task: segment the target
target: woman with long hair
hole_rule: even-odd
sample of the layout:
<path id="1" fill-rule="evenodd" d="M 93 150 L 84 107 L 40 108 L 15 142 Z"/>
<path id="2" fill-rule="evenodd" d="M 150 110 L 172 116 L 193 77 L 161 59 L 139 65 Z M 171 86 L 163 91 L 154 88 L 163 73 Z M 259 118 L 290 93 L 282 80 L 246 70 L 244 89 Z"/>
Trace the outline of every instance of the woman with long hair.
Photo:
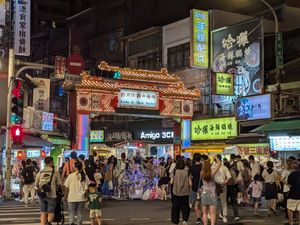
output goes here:
<path id="1" fill-rule="evenodd" d="M 214 156 L 215 161 L 216 159 L 217 165 L 214 170 L 212 170 L 212 166 L 210 161 L 209 159 L 204 161 L 203 167 L 201 172 L 201 176 L 203 183 L 202 187 L 201 202 L 202 207 L 203 211 L 203 224 L 206 225 L 208 224 L 208 213 L 210 213 L 210 215 L 211 225 L 215 225 L 216 219 L 216 207 L 217 203 L 216 186 L 215 180 L 214 178 L 216 173 L 217 173 L 221 166 L 221 162 L 217 156 Z"/>
<path id="2" fill-rule="evenodd" d="M 75 171 L 68 176 L 64 184 L 65 188 L 65 199 L 67 200 L 68 204 L 69 217 L 69 221 L 71 225 L 75 225 L 75 214 L 77 214 L 77 223 L 78 225 L 82 225 L 82 220 L 83 216 L 82 213 L 85 199 L 85 195 L 88 188 L 89 182 L 89 180 L 83 169 L 83 166 L 81 162 L 75 162 L 74 167 Z"/>
<path id="3" fill-rule="evenodd" d="M 268 216 L 270 216 L 273 214 L 271 213 L 277 214 L 276 208 L 277 200 L 277 184 L 276 184 L 278 177 L 278 173 L 273 169 L 274 165 L 272 161 L 268 161 L 267 164 L 267 169 L 266 169 L 263 171 L 262 176 L 265 182 L 265 199 L 267 200 L 268 212 Z"/>

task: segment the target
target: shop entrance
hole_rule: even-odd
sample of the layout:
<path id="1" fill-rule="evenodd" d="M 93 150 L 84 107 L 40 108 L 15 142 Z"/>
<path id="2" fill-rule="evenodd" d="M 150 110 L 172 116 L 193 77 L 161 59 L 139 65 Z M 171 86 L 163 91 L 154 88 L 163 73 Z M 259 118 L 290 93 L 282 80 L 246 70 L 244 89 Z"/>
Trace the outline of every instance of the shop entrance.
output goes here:
<path id="1" fill-rule="evenodd" d="M 118 143 L 114 144 L 116 147 L 120 146 L 129 147 L 133 144 L 137 146 L 145 144 L 150 145 L 147 154 L 150 155 L 162 151 L 162 147 L 157 146 L 157 139 L 172 139 L 172 144 L 174 139 L 174 123 L 179 124 L 182 119 L 191 119 L 193 114 L 193 101 L 197 99 L 200 95 L 199 90 L 195 89 L 191 90 L 186 88 L 178 76 L 171 74 L 165 69 L 158 71 L 153 71 L 136 69 L 122 68 L 114 66 L 110 66 L 105 62 L 101 62 L 99 66 L 101 73 L 101 77 L 93 77 L 88 74 L 83 74 L 82 80 L 80 84 L 76 85 L 76 91 L 72 98 L 73 102 L 71 111 L 73 112 L 71 126 L 74 131 L 73 136 L 73 148 L 79 150 L 90 151 L 91 131 L 97 131 L 99 136 L 105 138 L 112 138 L 121 137 Z M 175 135 L 179 141 L 180 132 Z M 163 149 L 168 149 L 168 141 Z M 109 131 L 113 133 L 104 134 Z M 135 137 L 131 135 L 139 135 Z"/>

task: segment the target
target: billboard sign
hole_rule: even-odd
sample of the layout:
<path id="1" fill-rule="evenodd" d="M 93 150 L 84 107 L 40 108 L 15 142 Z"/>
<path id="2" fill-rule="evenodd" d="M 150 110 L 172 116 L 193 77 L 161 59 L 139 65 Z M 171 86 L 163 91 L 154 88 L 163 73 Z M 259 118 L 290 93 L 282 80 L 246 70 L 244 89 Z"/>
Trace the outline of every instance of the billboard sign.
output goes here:
<path id="1" fill-rule="evenodd" d="M 251 120 L 266 119 L 270 119 L 272 116 L 271 94 L 267 94 L 263 95 L 259 95 L 240 98 L 237 99 L 236 104 L 235 112 L 237 120 L 239 121 L 244 120 Z"/>
<path id="2" fill-rule="evenodd" d="M 271 150 L 274 151 L 274 150 L 279 151 L 293 151 L 300 150 L 300 136 L 271 136 L 270 139 Z"/>
<path id="3" fill-rule="evenodd" d="M 90 131 L 90 143 L 103 143 L 104 141 L 104 130 L 94 130 Z"/>
<path id="4" fill-rule="evenodd" d="M 206 68 L 204 69 L 208 68 L 209 56 L 209 15 L 208 11 L 199 10 L 195 9 L 191 9 L 191 25 L 192 29 L 191 30 L 192 34 L 191 35 L 192 40 L 191 41 L 191 53 L 192 51 L 190 65 L 193 67 Z"/>
<path id="5" fill-rule="evenodd" d="M 42 113 L 42 130 L 47 131 L 53 131 L 53 123 L 54 115 L 53 113 L 43 112 Z"/>
<path id="6" fill-rule="evenodd" d="M 157 92 L 149 91 L 138 90 L 126 89 L 121 89 L 119 95 L 119 107 L 130 108 L 136 108 L 153 109 L 157 110 L 159 106 L 158 103 L 159 96 Z"/>
<path id="7" fill-rule="evenodd" d="M 233 74 L 225 73 L 216 73 L 215 78 L 215 94 L 218 95 L 225 95 L 230 96 L 234 95 L 234 78 Z"/>
<path id="8" fill-rule="evenodd" d="M 31 37 L 30 33 L 31 27 L 31 1 L 29 0 L 21 0 L 23 1 L 18 0 L 15 4 L 15 30 L 14 43 L 15 55 L 25 56 L 29 56 L 30 54 L 30 43 Z"/>
<path id="9" fill-rule="evenodd" d="M 270 153 L 270 144 L 268 143 L 260 143 L 258 144 L 237 144 L 237 150 L 238 154 L 243 155 L 269 155 Z"/>
<path id="10" fill-rule="evenodd" d="M 191 140 L 195 141 L 196 140 L 215 140 L 220 139 L 218 140 L 226 139 L 229 137 L 233 136 L 237 136 L 237 123 L 235 118 L 233 117 L 226 117 L 224 118 L 218 118 L 208 119 L 198 120 L 192 121 L 191 129 Z"/>
<path id="11" fill-rule="evenodd" d="M 174 136 L 173 128 L 166 128 L 164 129 L 146 129 L 135 132 L 134 131 L 134 135 L 135 139 L 142 140 L 154 140 L 152 141 L 159 140 L 172 140 L 173 142 Z"/>
<path id="12" fill-rule="evenodd" d="M 262 56 L 261 52 L 263 35 L 263 30 L 262 22 L 259 18 L 228 27 L 223 28 L 212 31 L 211 35 L 212 63 L 212 68 L 214 72 L 230 73 L 235 75 L 234 88 L 234 92 L 236 96 L 247 96 L 261 93 L 263 86 L 263 81 Z"/>

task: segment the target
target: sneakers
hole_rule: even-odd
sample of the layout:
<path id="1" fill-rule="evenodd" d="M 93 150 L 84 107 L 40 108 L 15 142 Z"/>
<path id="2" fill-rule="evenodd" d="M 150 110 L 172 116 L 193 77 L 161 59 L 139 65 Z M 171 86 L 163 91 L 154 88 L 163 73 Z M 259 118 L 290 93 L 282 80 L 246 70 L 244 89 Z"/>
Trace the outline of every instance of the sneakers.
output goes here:
<path id="1" fill-rule="evenodd" d="M 201 218 L 198 218 L 196 222 L 196 224 L 201 224 L 202 223 Z"/>
<path id="2" fill-rule="evenodd" d="M 223 223 L 227 223 L 228 222 L 227 217 L 223 217 Z"/>
<path id="3" fill-rule="evenodd" d="M 235 217 L 234 219 L 235 221 L 239 221 L 241 219 L 239 217 Z"/>
<path id="4" fill-rule="evenodd" d="M 188 222 L 184 221 L 183 220 L 182 225 L 187 225 L 187 223 Z"/>

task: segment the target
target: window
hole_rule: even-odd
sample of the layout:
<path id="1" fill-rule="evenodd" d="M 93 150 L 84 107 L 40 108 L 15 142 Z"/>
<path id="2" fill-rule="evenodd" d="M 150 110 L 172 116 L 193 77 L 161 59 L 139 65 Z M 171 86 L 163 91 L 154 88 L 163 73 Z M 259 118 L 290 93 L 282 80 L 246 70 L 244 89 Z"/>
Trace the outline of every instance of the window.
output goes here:
<path id="1" fill-rule="evenodd" d="M 143 56 L 139 56 L 137 60 L 137 68 L 142 69 L 155 70 L 159 69 L 160 65 L 160 58 L 159 53 L 155 52 L 156 53 L 151 53 Z"/>
<path id="2" fill-rule="evenodd" d="M 184 68 L 188 66 L 189 66 L 190 47 L 190 43 L 184 43 L 186 44 L 179 45 L 174 47 L 168 48 L 167 52 L 168 58 L 168 69 L 171 70 L 175 70 Z"/>

